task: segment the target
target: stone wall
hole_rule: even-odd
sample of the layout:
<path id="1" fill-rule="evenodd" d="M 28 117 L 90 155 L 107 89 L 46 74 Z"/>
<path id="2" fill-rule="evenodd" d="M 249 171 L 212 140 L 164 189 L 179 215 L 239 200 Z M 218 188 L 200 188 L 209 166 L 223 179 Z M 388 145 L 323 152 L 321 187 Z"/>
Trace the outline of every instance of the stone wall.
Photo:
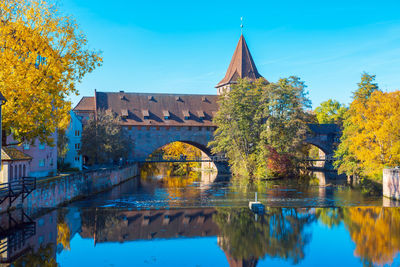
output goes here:
<path id="1" fill-rule="evenodd" d="M 52 208 L 69 202 L 75 200 L 112 188 L 112 187 L 139 175 L 138 164 L 133 164 L 128 166 L 88 171 L 72 174 L 67 176 L 54 178 L 41 181 L 38 182 L 36 188 L 24 201 L 23 205 L 26 212 L 30 213 L 34 213 L 43 208 Z M 8 199 L 0 207 L 0 212 L 7 211 Z M 21 199 L 17 199 L 13 204 L 13 206 L 21 205 Z"/>
<path id="2" fill-rule="evenodd" d="M 163 146 L 178 141 L 185 142 L 195 146 L 204 152 L 208 154 L 207 143 L 213 139 L 213 135 L 214 127 L 162 127 L 150 126 L 148 127 L 132 127 L 131 129 L 127 129 L 128 133 L 134 141 L 133 148 L 133 153 L 128 159 L 132 161 L 143 161 L 152 153 Z"/>
<path id="3" fill-rule="evenodd" d="M 399 173 L 400 175 L 400 169 L 384 169 L 383 172 L 383 193 L 384 197 L 387 197 L 393 199 L 400 200 L 400 182 L 399 177 L 400 179 Z"/>

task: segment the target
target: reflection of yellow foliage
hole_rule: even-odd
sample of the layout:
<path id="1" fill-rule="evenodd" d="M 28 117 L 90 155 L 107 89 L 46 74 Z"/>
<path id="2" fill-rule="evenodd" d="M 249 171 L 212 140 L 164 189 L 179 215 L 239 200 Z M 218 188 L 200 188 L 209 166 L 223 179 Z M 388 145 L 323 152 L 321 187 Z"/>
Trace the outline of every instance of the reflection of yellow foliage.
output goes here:
<path id="1" fill-rule="evenodd" d="M 69 250 L 70 250 L 70 238 L 71 232 L 70 234 L 70 229 L 66 223 L 64 222 L 57 224 L 57 233 L 58 231 L 57 238 L 57 244 L 62 244 L 64 249 Z"/>
<path id="2" fill-rule="evenodd" d="M 350 233 L 352 239 L 356 244 L 354 254 L 371 263 L 381 265 L 390 264 L 400 250 L 400 209 L 396 208 L 380 208 L 376 207 L 372 208 L 368 207 L 359 207 L 355 208 L 347 208 L 344 212 L 344 221 Z"/>
<path id="3" fill-rule="evenodd" d="M 187 196 L 194 197 L 198 195 L 198 190 L 190 190 L 190 188 L 185 188 L 191 185 L 195 182 L 199 180 L 199 174 L 201 173 L 195 172 L 189 172 L 188 176 L 182 177 L 167 176 L 162 178 L 161 182 L 163 186 L 167 188 L 167 193 L 168 191 L 169 198 L 173 199 L 178 197 L 178 198 L 182 197 L 185 192 L 186 197 Z"/>

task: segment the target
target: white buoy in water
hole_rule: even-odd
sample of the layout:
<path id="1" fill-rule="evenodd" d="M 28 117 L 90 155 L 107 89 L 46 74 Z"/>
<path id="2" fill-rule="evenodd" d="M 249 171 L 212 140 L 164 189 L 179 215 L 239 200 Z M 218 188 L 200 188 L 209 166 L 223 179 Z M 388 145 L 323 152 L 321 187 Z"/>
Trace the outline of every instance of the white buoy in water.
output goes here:
<path id="1" fill-rule="evenodd" d="M 255 200 L 254 202 L 250 201 L 249 204 L 249 206 L 250 210 L 251 210 L 256 213 L 263 213 L 265 208 L 263 204 L 262 203 L 257 201 L 257 192 L 255 192 Z"/>

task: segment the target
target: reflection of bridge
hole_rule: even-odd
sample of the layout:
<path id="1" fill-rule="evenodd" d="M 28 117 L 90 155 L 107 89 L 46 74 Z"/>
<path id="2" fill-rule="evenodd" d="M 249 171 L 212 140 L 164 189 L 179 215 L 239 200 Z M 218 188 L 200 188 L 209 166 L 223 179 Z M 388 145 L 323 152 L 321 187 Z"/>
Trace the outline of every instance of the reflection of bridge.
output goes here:
<path id="1" fill-rule="evenodd" d="M 206 208 L 202 209 L 172 210 L 125 211 L 115 213 L 113 210 L 102 210 L 98 211 L 94 210 L 81 213 L 82 219 L 82 231 L 80 235 L 84 238 L 93 238 L 96 243 L 103 242 L 120 242 L 136 240 L 146 240 L 158 238 L 194 237 L 201 236 L 216 236 L 218 233 L 218 228 L 212 219 L 215 209 L 211 208 Z"/>

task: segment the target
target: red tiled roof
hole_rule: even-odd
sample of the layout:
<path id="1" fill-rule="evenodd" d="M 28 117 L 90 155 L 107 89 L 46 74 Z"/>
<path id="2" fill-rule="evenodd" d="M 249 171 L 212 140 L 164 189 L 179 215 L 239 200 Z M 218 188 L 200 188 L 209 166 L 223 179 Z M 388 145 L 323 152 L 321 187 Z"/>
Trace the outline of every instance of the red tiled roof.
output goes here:
<path id="1" fill-rule="evenodd" d="M 76 111 L 95 111 L 95 106 L 94 97 L 82 97 L 82 98 L 80 101 L 73 110 Z"/>
<path id="2" fill-rule="evenodd" d="M 225 76 L 216 86 L 216 88 L 229 84 L 236 82 L 238 78 L 247 78 L 251 80 L 255 80 L 262 77 L 258 72 L 255 64 L 253 60 L 243 35 L 241 35 L 235 51 L 232 58 L 229 66 Z"/>
<path id="3" fill-rule="evenodd" d="M 218 109 L 217 101 L 218 95 L 210 95 L 168 94 L 136 93 L 131 93 L 125 92 L 122 100 L 119 93 L 105 92 L 96 92 L 96 105 L 99 110 L 111 110 L 119 116 L 124 118 L 120 120 L 122 125 L 131 126 L 215 126 L 212 122 L 212 117 Z M 185 115 L 190 113 L 190 118 L 185 120 Z M 129 111 L 127 116 L 125 117 L 125 110 Z M 200 117 L 199 114 L 204 115 L 204 119 Z"/>

